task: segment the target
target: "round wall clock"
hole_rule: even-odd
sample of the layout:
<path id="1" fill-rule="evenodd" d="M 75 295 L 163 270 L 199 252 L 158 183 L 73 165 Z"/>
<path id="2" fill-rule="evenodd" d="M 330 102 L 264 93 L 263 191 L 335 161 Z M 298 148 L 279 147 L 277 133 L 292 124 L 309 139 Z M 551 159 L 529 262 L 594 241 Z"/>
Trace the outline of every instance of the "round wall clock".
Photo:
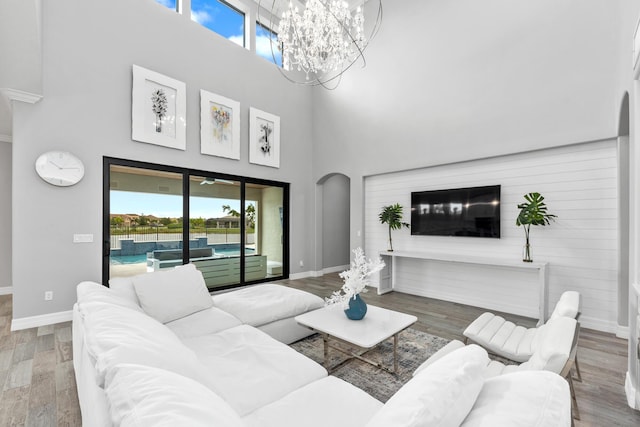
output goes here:
<path id="1" fill-rule="evenodd" d="M 69 152 L 59 151 L 51 151 L 41 154 L 36 161 L 35 166 L 36 171 L 43 180 L 53 185 L 60 186 L 70 186 L 79 182 L 84 177 L 84 166 L 81 160 Z"/>

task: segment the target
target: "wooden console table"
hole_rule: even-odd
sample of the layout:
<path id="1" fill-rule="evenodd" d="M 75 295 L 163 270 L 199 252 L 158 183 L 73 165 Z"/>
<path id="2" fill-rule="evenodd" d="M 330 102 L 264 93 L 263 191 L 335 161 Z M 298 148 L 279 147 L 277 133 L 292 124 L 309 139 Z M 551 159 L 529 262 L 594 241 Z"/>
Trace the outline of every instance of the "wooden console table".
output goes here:
<path id="1" fill-rule="evenodd" d="M 528 263 L 517 260 L 463 255 L 447 253 L 425 252 L 397 251 L 392 252 L 386 251 L 381 251 L 380 255 L 387 266 L 380 273 L 380 281 L 378 289 L 378 294 L 383 294 L 392 291 L 396 282 L 396 260 L 399 258 L 407 258 L 422 259 L 432 261 L 482 265 L 513 269 L 519 269 L 529 271 L 533 270 L 538 272 L 538 326 L 544 323 L 546 318 L 548 303 L 548 278 L 547 263 L 536 262 Z"/>

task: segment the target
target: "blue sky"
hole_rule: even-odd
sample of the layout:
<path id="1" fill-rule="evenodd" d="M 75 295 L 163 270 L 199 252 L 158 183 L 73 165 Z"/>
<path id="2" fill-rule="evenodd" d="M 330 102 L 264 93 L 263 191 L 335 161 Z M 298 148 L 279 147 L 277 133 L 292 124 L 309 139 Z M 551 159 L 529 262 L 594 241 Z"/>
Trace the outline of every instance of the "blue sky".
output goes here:
<path id="1" fill-rule="evenodd" d="M 165 217 L 177 218 L 182 217 L 182 196 L 159 194 L 118 191 L 111 190 L 110 193 L 110 210 L 112 214 L 138 214 L 153 215 L 160 218 Z M 222 205 L 228 205 L 239 211 L 240 207 L 239 200 L 231 200 L 215 198 L 190 197 L 190 218 L 213 218 L 222 217 L 228 215 L 222 209 Z"/>

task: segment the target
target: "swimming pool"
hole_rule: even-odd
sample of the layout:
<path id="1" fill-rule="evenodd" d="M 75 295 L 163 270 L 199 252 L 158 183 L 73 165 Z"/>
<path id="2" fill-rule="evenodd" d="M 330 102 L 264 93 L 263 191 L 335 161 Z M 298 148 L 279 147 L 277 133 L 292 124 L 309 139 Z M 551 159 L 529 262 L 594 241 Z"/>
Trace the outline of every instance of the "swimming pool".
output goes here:
<path id="1" fill-rule="evenodd" d="M 144 263 L 146 264 L 147 256 L 146 254 L 141 254 L 137 255 L 130 255 L 120 256 L 110 255 L 110 265 L 126 265 Z M 214 247 L 215 253 L 216 255 L 231 256 L 238 256 L 240 252 L 239 251 L 239 245 L 226 245 L 222 247 Z M 255 249 L 251 248 L 245 248 L 245 255 L 252 255 L 255 253 Z"/>

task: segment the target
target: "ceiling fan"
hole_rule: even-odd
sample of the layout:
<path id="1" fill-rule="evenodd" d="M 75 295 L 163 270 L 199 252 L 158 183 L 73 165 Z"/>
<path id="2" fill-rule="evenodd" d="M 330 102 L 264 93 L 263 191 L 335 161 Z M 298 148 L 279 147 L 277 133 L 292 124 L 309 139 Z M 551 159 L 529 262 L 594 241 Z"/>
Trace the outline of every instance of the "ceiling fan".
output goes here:
<path id="1" fill-rule="evenodd" d="M 211 178 L 205 177 L 200 183 L 200 185 L 212 185 L 217 183 L 230 184 L 234 184 L 234 182 L 229 180 L 215 178 Z"/>

